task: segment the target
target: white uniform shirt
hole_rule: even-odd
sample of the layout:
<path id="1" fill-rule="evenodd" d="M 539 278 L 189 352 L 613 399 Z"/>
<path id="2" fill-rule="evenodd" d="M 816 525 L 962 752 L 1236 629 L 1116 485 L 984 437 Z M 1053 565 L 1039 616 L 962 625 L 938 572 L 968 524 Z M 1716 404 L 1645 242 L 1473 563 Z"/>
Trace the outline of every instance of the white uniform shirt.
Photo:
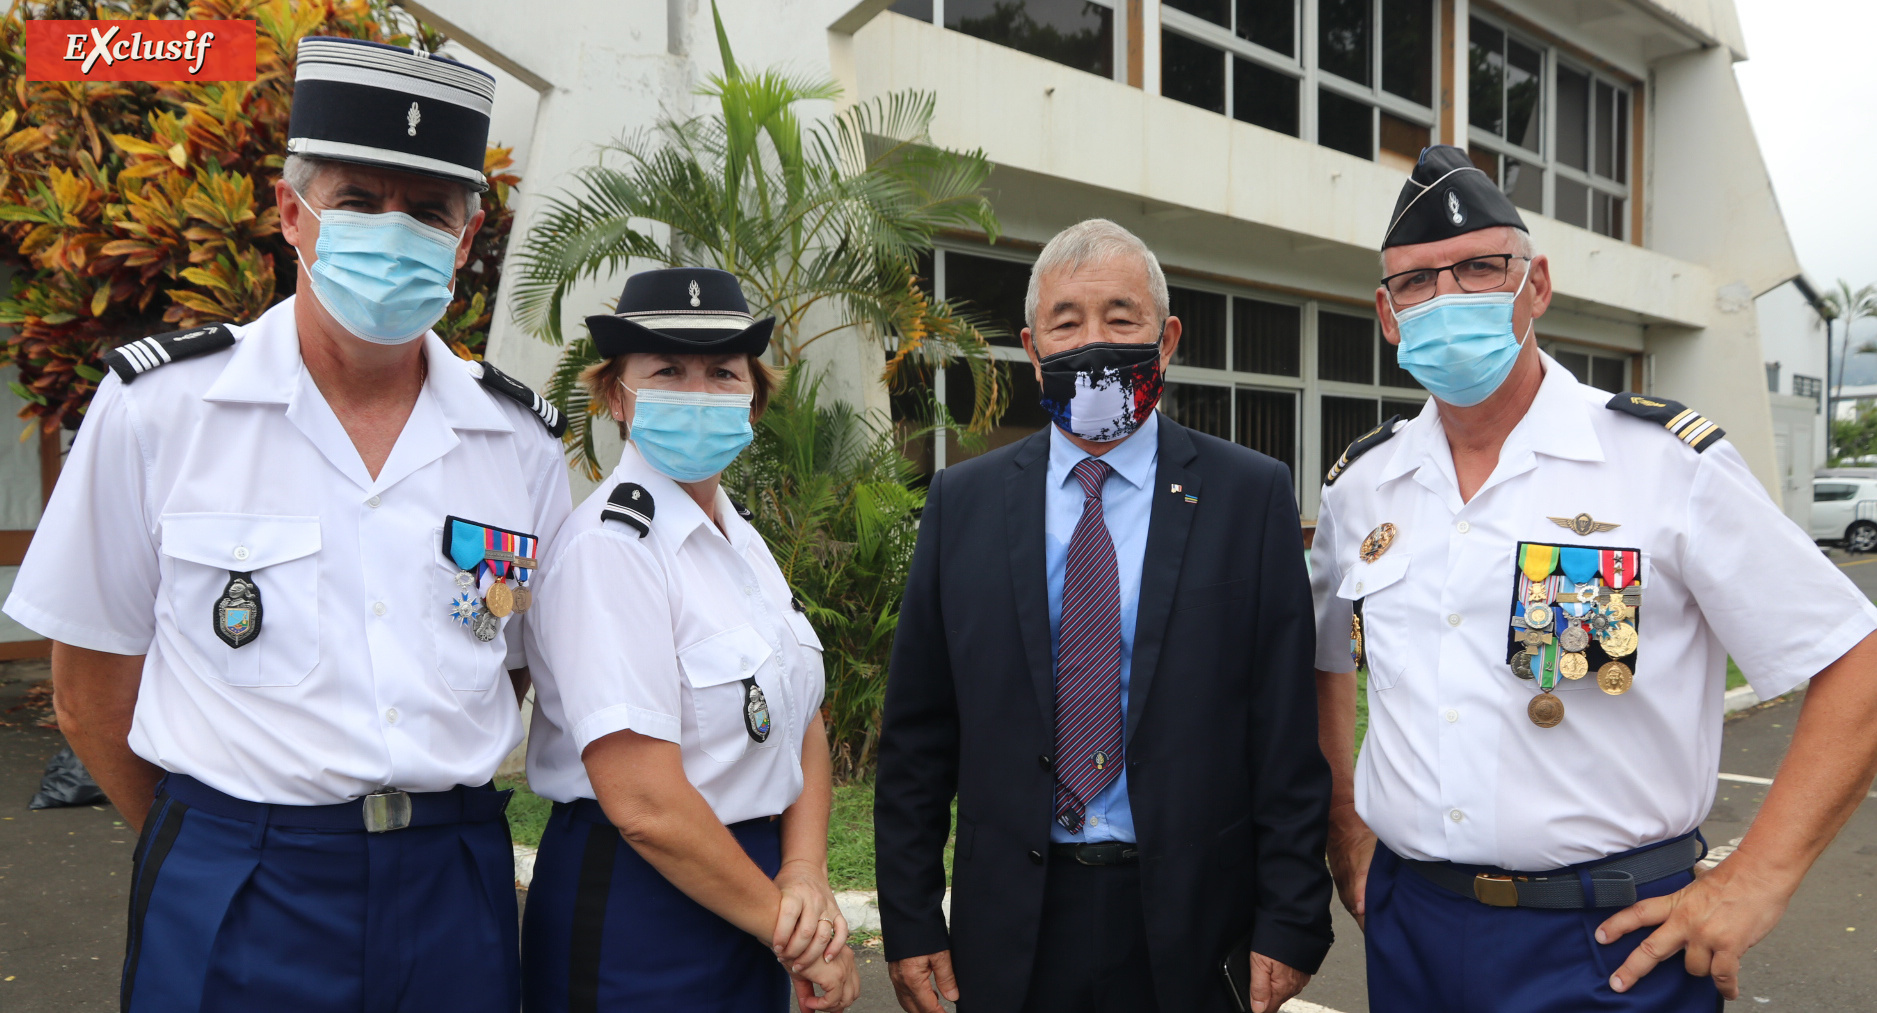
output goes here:
<path id="1" fill-rule="evenodd" d="M 95 395 L 4 611 L 46 637 L 93 650 L 146 657 L 129 743 L 140 757 L 243 799 L 280 804 L 336 804 L 385 786 L 425 792 L 487 782 L 521 735 L 518 708 L 505 670 L 525 664 L 512 615 L 494 641 L 482 644 L 448 615 L 457 569 L 441 550 L 445 515 L 548 538 L 567 512 L 569 493 L 559 442 L 523 407 L 487 392 L 433 332 L 424 337 L 428 380 L 376 480 L 302 364 L 291 298 L 249 325 L 230 328 L 239 338 L 232 348 L 158 367 L 126 386 L 112 373 Z M 255 640 L 231 649 L 213 633 L 214 607 L 232 571 L 250 571 L 261 598 L 262 626 Z"/>
<path id="2" fill-rule="evenodd" d="M 580 756 L 591 742 L 624 729 L 680 744 L 685 773 L 724 824 L 780 814 L 797 799 L 805 784 L 800 759 L 806 727 L 821 706 L 824 688 L 821 645 L 805 614 L 791 607 L 792 593 L 764 541 L 738 514 L 720 489 L 716 506 L 723 532 L 673 480 L 654 470 L 629 442 L 614 473 L 571 515 L 542 557 L 543 575 L 526 641 L 537 696 L 527 757 L 531 789 L 545 797 L 562 802 L 595 797 Z M 649 534 L 600 516 L 613 489 L 621 481 L 639 484 L 656 505 Z M 748 680 L 753 680 L 766 704 L 770 730 L 761 743 L 750 732 Z"/>
<path id="3" fill-rule="evenodd" d="M 1312 555 L 1321 670 L 1349 672 L 1352 603 L 1362 599 L 1370 719 L 1355 778 L 1357 811 L 1385 844 L 1402 856 L 1541 872 L 1661 841 L 1696 829 L 1709 810 L 1716 790 L 1726 661 L 1730 653 L 1762 699 L 1783 693 L 1837 659 L 1877 627 L 1877 609 L 1772 502 L 1731 444 L 1720 440 L 1699 454 L 1659 424 L 1603 407 L 1611 395 L 1582 385 L 1547 355 L 1542 389 L 1502 448 L 1496 469 L 1470 502 L 1462 503 L 1435 401 L 1325 488 Z M 1556 682 L 1566 713 L 1557 727 L 1539 728 L 1526 715 L 1537 684 L 1514 676 L 1506 661 L 1519 541 L 1641 549 L 1642 588 L 1632 689 L 1616 697 L 1599 691 L 1596 676 Z M 1399 529 L 1392 547 L 1371 563 L 1357 558 L 1364 536 L 1386 521 Z M 1619 527 L 1582 537 L 1548 519 L 1582 514 Z"/>

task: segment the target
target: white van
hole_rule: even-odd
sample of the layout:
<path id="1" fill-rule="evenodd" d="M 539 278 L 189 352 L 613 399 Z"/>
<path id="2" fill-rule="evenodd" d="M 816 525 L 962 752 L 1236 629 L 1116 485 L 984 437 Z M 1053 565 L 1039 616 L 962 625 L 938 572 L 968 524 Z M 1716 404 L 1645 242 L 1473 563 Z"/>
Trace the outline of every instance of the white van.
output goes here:
<path id="1" fill-rule="evenodd" d="M 1811 513 L 1810 532 L 1815 541 L 1841 543 L 1849 551 L 1863 553 L 1877 551 L 1877 477 L 1839 474 L 1814 478 L 1814 499 Z"/>

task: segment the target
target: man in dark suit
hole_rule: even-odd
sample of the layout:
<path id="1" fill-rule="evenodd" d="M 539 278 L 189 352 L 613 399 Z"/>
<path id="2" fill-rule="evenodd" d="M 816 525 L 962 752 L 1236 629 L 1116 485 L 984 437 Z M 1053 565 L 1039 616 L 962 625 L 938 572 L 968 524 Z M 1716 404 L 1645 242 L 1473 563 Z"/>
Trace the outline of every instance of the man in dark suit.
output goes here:
<path id="1" fill-rule="evenodd" d="M 901 1005 L 911 1013 L 939 1013 L 936 991 L 971 1012 L 1231 1011 L 1222 962 L 1250 953 L 1250 1009 L 1272 1011 L 1303 988 L 1330 946 L 1330 880 L 1324 860 L 1330 776 L 1316 739 L 1313 622 L 1299 523 L 1288 469 L 1266 456 L 1188 429 L 1156 413 L 1164 369 L 1181 337 L 1157 260 L 1136 237 L 1109 221 L 1089 220 L 1058 234 L 1033 267 L 1022 335 L 1055 425 L 1022 441 L 938 473 L 931 483 L 896 639 L 886 697 L 876 796 L 877 870 L 886 954 Z M 954 795 L 958 813 L 950 926 L 940 907 L 946 884 L 942 860 Z"/>

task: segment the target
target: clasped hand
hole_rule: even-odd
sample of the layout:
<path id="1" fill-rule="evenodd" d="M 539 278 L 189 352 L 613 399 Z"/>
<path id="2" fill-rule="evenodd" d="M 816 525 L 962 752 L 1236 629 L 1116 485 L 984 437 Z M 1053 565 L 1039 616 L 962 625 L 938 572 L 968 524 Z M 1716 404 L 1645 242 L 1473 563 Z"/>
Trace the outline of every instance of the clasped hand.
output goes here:
<path id="1" fill-rule="evenodd" d="M 782 894 L 771 950 L 789 972 L 802 1009 L 837 1012 L 852 1004 L 858 996 L 858 975 L 852 951 L 846 946 L 849 930 L 824 873 L 806 861 L 786 862 L 773 881 Z"/>

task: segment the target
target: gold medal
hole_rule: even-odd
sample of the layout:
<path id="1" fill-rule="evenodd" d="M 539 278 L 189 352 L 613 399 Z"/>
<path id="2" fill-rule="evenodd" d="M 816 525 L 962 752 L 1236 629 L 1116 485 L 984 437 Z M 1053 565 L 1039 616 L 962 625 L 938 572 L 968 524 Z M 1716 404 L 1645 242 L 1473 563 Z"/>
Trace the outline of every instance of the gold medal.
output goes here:
<path id="1" fill-rule="evenodd" d="M 1553 614 L 1549 608 L 1540 604 L 1533 604 L 1526 611 L 1525 616 L 1527 628 L 1534 630 L 1549 630 L 1553 624 Z"/>
<path id="2" fill-rule="evenodd" d="M 513 612 L 518 613 L 526 612 L 532 605 L 532 593 L 525 584 L 518 584 L 513 590 Z"/>
<path id="3" fill-rule="evenodd" d="M 1529 602 L 1540 604 L 1546 603 L 1550 596 L 1547 581 L 1531 581 L 1528 586 L 1526 597 Z"/>
<path id="4" fill-rule="evenodd" d="M 1602 639 L 1602 645 L 1606 653 L 1613 659 L 1628 656 L 1636 651 L 1639 641 L 1636 629 L 1626 622 L 1618 622 L 1612 626 Z"/>
<path id="5" fill-rule="evenodd" d="M 1359 557 L 1362 562 L 1372 563 L 1383 555 L 1390 547 L 1398 532 L 1396 526 L 1391 523 L 1383 523 L 1371 531 L 1362 542 L 1359 551 Z"/>
<path id="6" fill-rule="evenodd" d="M 1359 612 L 1352 615 L 1350 635 L 1350 649 L 1352 660 L 1356 668 L 1362 668 L 1365 660 L 1364 641 L 1361 616 Z"/>
<path id="7" fill-rule="evenodd" d="M 506 617 L 513 611 L 514 599 L 512 591 L 504 581 L 498 580 L 491 585 L 485 597 L 485 606 L 491 614 L 499 618 Z"/>
<path id="8" fill-rule="evenodd" d="M 1564 653 L 1560 659 L 1559 664 L 1559 673 L 1568 679 L 1575 680 L 1583 678 L 1588 673 L 1588 666 L 1586 658 L 1580 653 Z M 1573 627 L 1573 631 L 1582 633 Z"/>
<path id="9" fill-rule="evenodd" d="M 1633 671 L 1625 664 L 1612 661 L 1599 668 L 1597 677 L 1599 688 L 1605 693 L 1611 695 L 1620 695 L 1628 691 L 1633 682 Z"/>
<path id="10" fill-rule="evenodd" d="M 1561 700 L 1551 693 L 1546 692 L 1533 697 L 1528 706 L 1528 716 L 1535 725 L 1544 728 L 1554 727 L 1562 721 L 1564 714 L 1564 706 Z"/>

